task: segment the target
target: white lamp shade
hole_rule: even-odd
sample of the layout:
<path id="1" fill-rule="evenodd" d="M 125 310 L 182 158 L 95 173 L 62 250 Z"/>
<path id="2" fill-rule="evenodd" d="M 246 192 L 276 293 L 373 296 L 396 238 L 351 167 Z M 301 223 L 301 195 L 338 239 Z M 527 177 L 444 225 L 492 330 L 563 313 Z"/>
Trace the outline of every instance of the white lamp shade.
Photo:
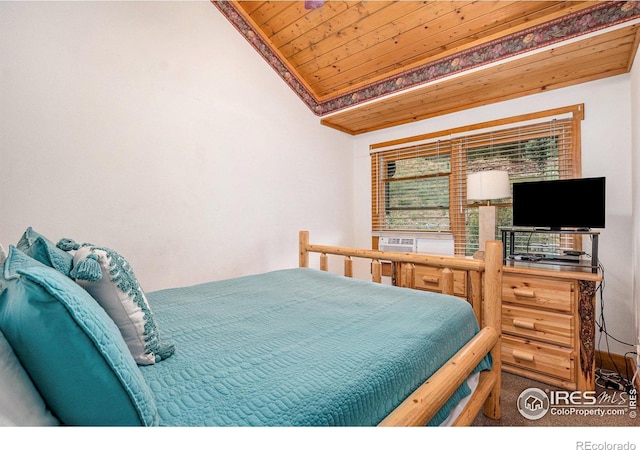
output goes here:
<path id="1" fill-rule="evenodd" d="M 508 172 L 497 170 L 491 170 L 473 173 L 467 176 L 467 199 L 472 200 L 487 200 L 511 197 Z"/>

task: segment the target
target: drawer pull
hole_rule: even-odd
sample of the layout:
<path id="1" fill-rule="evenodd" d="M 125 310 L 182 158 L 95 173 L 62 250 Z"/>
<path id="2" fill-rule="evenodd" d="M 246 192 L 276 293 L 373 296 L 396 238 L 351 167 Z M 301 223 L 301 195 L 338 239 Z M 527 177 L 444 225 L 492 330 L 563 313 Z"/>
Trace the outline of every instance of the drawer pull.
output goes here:
<path id="1" fill-rule="evenodd" d="M 439 279 L 436 277 L 430 277 L 424 276 L 422 279 L 423 282 L 429 284 L 437 284 L 439 283 Z"/>
<path id="2" fill-rule="evenodd" d="M 517 350 L 513 350 L 512 354 L 515 359 L 531 362 L 535 361 L 534 360 L 534 354 Z"/>
<path id="3" fill-rule="evenodd" d="M 530 330 L 535 330 L 535 323 L 530 322 L 517 319 L 513 319 L 513 325 L 518 328 L 522 328 Z"/>
<path id="4" fill-rule="evenodd" d="M 513 290 L 513 294 L 518 297 L 533 298 L 535 298 L 535 292 L 534 290 L 518 288 L 514 288 Z"/>

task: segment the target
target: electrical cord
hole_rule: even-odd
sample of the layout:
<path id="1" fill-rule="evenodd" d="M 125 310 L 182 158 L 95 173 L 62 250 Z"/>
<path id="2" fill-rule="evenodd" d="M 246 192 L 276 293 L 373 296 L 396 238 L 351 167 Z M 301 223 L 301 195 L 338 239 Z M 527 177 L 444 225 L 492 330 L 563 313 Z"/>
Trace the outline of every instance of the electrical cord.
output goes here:
<path id="1" fill-rule="evenodd" d="M 632 385 L 631 381 L 615 371 L 607 370 L 600 368 L 596 368 L 596 385 L 604 389 L 611 389 L 619 391 L 628 392 L 632 389 Z"/>
<path id="2" fill-rule="evenodd" d="M 628 387 L 629 387 L 628 391 L 635 388 L 635 383 L 638 376 L 638 373 L 640 369 L 640 355 L 637 353 L 632 351 L 630 352 L 626 352 L 624 356 L 625 360 L 625 371 L 627 379 L 630 379 Z M 635 367 L 630 368 L 628 362 L 627 359 L 629 355 L 635 355 L 636 357 Z M 630 377 L 630 369 L 632 374 L 631 379 Z"/>
<path id="3" fill-rule="evenodd" d="M 529 236 L 527 240 L 526 247 L 526 253 L 530 253 L 529 246 L 530 248 L 530 242 L 533 235 L 533 233 L 529 233 Z"/>
<path id="4" fill-rule="evenodd" d="M 600 310 L 599 319 L 594 320 L 600 331 L 598 346 L 600 361 L 599 368 L 596 369 L 596 384 L 603 388 L 613 389 L 628 392 L 635 387 L 633 384 L 637 375 L 638 370 L 637 366 L 631 381 L 629 375 L 629 369 L 627 365 L 626 356 L 629 354 L 635 354 L 635 352 L 629 352 L 625 353 L 625 370 L 626 378 L 622 376 L 622 372 L 611 355 L 609 344 L 609 338 L 621 344 L 633 347 L 632 344 L 622 341 L 616 338 L 607 331 L 604 313 L 605 307 L 604 297 L 605 279 L 605 274 L 604 265 L 600 262 L 597 263 L 602 275 L 602 279 L 595 291 L 600 294 Z M 602 369 L 602 353 L 600 345 L 604 335 L 608 356 L 615 370 L 613 371 Z"/>
<path id="5" fill-rule="evenodd" d="M 604 314 L 604 290 L 605 284 L 604 267 L 600 262 L 598 265 L 601 271 L 602 275 L 602 280 L 596 290 L 600 292 L 600 323 L 596 318 L 595 322 L 598 327 L 600 332 L 605 335 L 607 339 L 610 338 L 619 343 L 627 346 L 634 347 L 634 345 L 630 343 L 622 341 L 614 337 L 614 336 L 607 332 L 605 319 Z"/>
<path id="6" fill-rule="evenodd" d="M 630 387 L 631 389 L 635 389 L 636 383 L 636 379 L 638 378 L 640 371 L 640 354 L 633 352 L 629 352 L 631 353 L 635 353 L 636 355 L 636 365 L 633 376 L 630 383 Z M 636 391 L 636 396 L 637 394 L 637 389 Z"/>

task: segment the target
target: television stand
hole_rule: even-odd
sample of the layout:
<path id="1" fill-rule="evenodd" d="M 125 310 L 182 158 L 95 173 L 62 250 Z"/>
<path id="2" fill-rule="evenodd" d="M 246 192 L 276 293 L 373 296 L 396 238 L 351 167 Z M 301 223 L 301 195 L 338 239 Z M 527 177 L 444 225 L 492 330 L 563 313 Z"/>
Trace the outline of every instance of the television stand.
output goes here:
<path id="1" fill-rule="evenodd" d="M 592 273 L 598 273 L 598 239 L 600 232 L 596 231 L 580 229 L 575 230 L 563 229 L 558 230 L 551 229 L 529 228 L 501 228 L 503 247 L 503 259 L 504 263 L 516 261 L 538 264 L 551 264 L 561 266 L 567 269 L 590 269 Z M 518 234 L 552 234 L 576 236 L 581 236 L 586 235 L 591 236 L 592 246 L 590 258 L 582 260 L 581 256 L 585 253 L 578 251 L 570 250 L 560 254 L 551 254 L 539 252 L 516 252 L 515 247 L 515 236 Z"/>

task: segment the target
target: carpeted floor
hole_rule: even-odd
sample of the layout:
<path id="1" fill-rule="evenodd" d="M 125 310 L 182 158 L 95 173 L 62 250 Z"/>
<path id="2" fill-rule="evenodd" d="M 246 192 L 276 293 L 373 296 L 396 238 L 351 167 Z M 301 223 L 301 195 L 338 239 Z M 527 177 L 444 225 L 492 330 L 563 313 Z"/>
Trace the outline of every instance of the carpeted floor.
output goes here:
<path id="1" fill-rule="evenodd" d="M 570 410 L 565 407 L 557 408 L 550 407 L 542 417 L 534 420 L 524 417 L 520 412 L 517 405 L 518 398 L 523 391 L 532 388 L 537 388 L 548 394 L 552 391 L 562 391 L 562 389 L 529 379 L 503 372 L 502 377 L 502 418 L 498 420 L 489 419 L 480 413 L 474 422 L 472 426 L 485 427 L 498 426 L 505 427 L 509 426 L 520 427 L 594 427 L 598 426 L 615 427 L 640 427 L 640 417 L 633 417 L 640 409 L 640 404 L 635 411 L 630 404 L 629 394 L 607 389 L 596 387 L 596 406 L 577 408 Z M 603 416 L 598 415 L 598 411 L 602 411 Z M 619 415 L 615 412 L 625 412 Z"/>

